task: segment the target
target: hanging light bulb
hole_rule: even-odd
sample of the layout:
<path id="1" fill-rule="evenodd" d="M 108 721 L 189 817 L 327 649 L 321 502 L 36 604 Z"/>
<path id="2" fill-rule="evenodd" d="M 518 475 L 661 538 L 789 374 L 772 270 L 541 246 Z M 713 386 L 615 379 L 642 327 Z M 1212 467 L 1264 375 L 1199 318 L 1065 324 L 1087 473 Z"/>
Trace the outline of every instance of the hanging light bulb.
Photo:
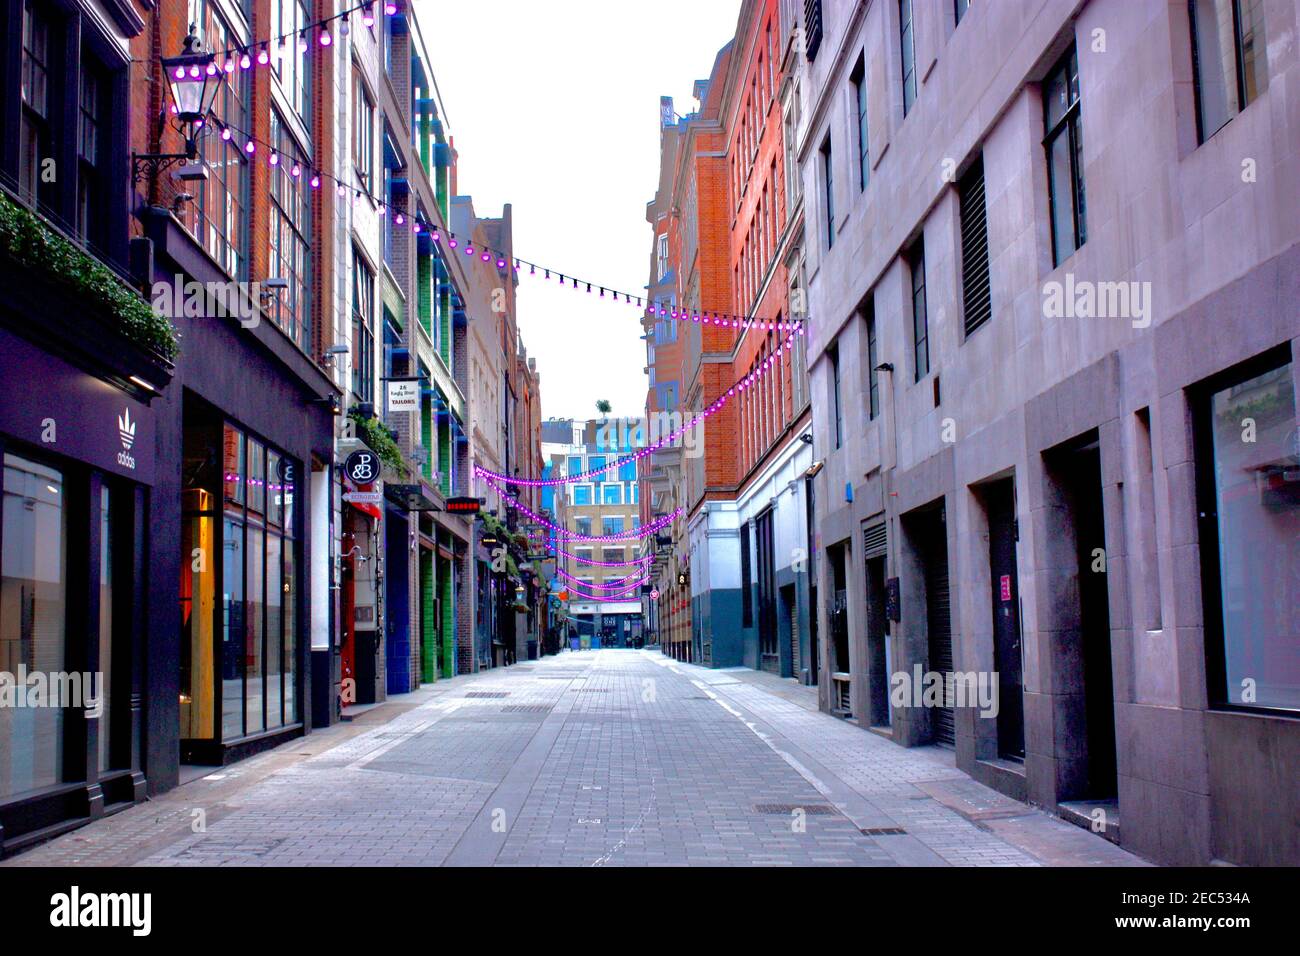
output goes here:
<path id="1" fill-rule="evenodd" d="M 400 212 L 395 215 L 394 221 L 397 225 L 401 225 L 404 223 L 405 219 L 404 215 Z"/>
<path id="2" fill-rule="evenodd" d="M 291 176 L 296 178 L 300 176 L 301 170 L 299 163 L 295 162 L 291 169 Z"/>
<path id="3" fill-rule="evenodd" d="M 397 4 L 391 0 L 386 1 L 384 7 L 384 11 L 386 15 L 392 16 L 397 13 Z"/>
<path id="4" fill-rule="evenodd" d="M 298 52 L 303 55 L 307 52 L 309 44 L 306 31 L 304 30 L 299 33 L 297 44 Z"/>
<path id="5" fill-rule="evenodd" d="M 311 188 L 315 189 L 319 187 L 321 182 L 320 177 L 318 174 L 313 173 L 313 176 L 311 177 L 310 184 Z"/>
<path id="6" fill-rule="evenodd" d="M 278 153 L 273 150 L 269 158 L 269 166 L 275 167 L 279 165 L 279 160 Z"/>
<path id="7" fill-rule="evenodd" d="M 364 25 L 368 27 L 372 27 L 375 21 L 374 14 L 374 8 L 373 1 L 364 5 L 362 18 Z"/>
<path id="8" fill-rule="evenodd" d="M 246 52 L 241 55 L 240 64 L 241 69 L 248 70 L 251 66 L 251 59 L 248 53 Z"/>
<path id="9" fill-rule="evenodd" d="M 236 67 L 235 60 L 233 58 L 225 60 L 224 69 L 227 74 L 233 73 Z"/>
<path id="10" fill-rule="evenodd" d="M 245 149 L 246 152 L 251 155 L 255 152 L 255 146 L 254 142 L 250 139 L 246 144 Z"/>
<path id="11" fill-rule="evenodd" d="M 340 27 L 340 35 L 345 37 L 350 34 L 350 14 L 343 16 Z"/>
<path id="12" fill-rule="evenodd" d="M 231 138 L 231 130 L 227 127 L 223 126 L 221 130 L 220 136 L 223 141 L 229 141 Z"/>
<path id="13" fill-rule="evenodd" d="M 320 45 L 326 47 L 330 46 L 333 41 L 327 26 L 322 26 L 319 41 Z"/>
<path id="14" fill-rule="evenodd" d="M 269 61 L 269 52 L 267 43 L 263 43 L 257 57 L 257 61 L 259 65 L 266 65 Z"/>

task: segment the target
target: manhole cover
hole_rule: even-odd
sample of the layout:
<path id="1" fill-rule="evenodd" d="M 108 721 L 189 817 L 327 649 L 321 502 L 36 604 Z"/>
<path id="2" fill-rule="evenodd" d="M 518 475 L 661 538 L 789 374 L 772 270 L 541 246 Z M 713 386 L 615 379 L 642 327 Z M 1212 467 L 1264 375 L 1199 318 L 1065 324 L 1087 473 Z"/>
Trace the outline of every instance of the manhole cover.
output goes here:
<path id="1" fill-rule="evenodd" d="M 839 812 L 833 806 L 822 804 L 758 804 L 753 807 L 756 812 L 766 814 L 789 814 L 801 809 L 807 815 L 833 815 Z"/>
<path id="2" fill-rule="evenodd" d="M 508 697 L 510 692 L 498 692 L 472 691 L 465 694 L 465 698 L 477 698 L 481 699 L 485 698 L 496 699 Z"/>

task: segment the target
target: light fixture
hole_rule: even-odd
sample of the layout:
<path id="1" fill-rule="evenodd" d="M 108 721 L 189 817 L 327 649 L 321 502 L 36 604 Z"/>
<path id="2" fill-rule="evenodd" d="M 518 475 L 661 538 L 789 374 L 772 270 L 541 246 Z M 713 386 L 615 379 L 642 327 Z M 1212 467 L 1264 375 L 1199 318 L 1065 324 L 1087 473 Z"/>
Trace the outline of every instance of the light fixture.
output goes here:
<path id="1" fill-rule="evenodd" d="M 136 154 L 132 156 L 132 181 L 137 184 L 146 177 L 153 181 L 164 170 L 179 163 L 194 159 L 198 154 L 198 138 L 206 128 L 204 121 L 221 83 L 213 54 L 202 49 L 199 38 L 191 31 L 183 42 L 182 51 L 178 56 L 161 58 L 160 64 L 170 86 L 172 101 L 171 115 L 175 117 L 176 129 L 185 138 L 185 152 Z"/>

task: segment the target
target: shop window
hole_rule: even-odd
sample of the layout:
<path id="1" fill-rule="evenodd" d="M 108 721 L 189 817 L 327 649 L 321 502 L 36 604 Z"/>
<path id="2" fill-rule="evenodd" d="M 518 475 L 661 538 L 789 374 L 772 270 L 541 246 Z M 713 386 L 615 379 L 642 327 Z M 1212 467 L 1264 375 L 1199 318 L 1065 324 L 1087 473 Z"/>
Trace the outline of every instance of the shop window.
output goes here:
<path id="1" fill-rule="evenodd" d="M 1258 365 L 1228 381 L 1217 381 L 1201 396 L 1198 409 L 1197 458 L 1203 520 L 1201 539 L 1207 638 L 1207 670 L 1212 701 L 1222 704 L 1272 710 L 1300 711 L 1300 637 L 1295 610 L 1300 606 L 1300 430 L 1297 422 L 1293 365 L 1286 359 L 1280 363 Z"/>
<path id="2" fill-rule="evenodd" d="M 66 565 L 67 521 L 63 473 L 53 467 L 6 452 L 3 473 L 3 512 L 0 534 L 0 670 L 10 675 L 65 672 L 68 668 L 66 649 L 67 581 Z M 64 749 L 65 709 L 56 707 L 0 707 L 0 799 L 64 782 Z"/>

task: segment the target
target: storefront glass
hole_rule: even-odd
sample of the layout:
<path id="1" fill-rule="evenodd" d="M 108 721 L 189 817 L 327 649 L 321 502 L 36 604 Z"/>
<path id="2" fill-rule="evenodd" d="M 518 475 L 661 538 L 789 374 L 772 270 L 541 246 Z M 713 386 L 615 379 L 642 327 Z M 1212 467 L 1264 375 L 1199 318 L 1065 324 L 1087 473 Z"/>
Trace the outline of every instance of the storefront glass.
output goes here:
<path id="1" fill-rule="evenodd" d="M 55 468 L 8 453 L 4 455 L 0 572 L 0 668 L 14 684 L 23 683 L 22 674 L 60 674 L 66 671 L 66 518 L 63 474 Z M 56 706 L 0 706 L 0 799 L 63 782 L 65 710 Z"/>

